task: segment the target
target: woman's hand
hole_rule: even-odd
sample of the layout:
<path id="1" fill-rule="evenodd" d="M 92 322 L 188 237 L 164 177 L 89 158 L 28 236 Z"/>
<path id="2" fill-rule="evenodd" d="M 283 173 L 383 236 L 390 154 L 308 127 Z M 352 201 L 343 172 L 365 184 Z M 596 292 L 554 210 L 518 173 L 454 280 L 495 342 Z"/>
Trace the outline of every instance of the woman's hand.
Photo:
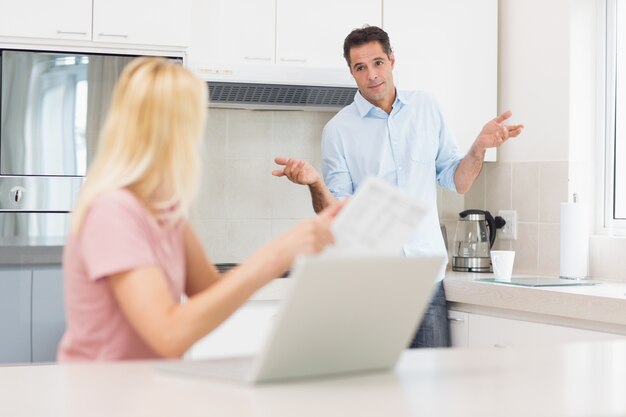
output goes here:
<path id="1" fill-rule="evenodd" d="M 255 263 L 263 271 L 267 271 L 271 278 L 279 276 L 289 269 L 297 256 L 319 253 L 327 246 L 334 243 L 334 239 L 331 229 L 332 222 L 347 200 L 342 200 L 334 203 L 325 209 L 317 216 L 302 221 L 254 253 L 248 262 Z"/>

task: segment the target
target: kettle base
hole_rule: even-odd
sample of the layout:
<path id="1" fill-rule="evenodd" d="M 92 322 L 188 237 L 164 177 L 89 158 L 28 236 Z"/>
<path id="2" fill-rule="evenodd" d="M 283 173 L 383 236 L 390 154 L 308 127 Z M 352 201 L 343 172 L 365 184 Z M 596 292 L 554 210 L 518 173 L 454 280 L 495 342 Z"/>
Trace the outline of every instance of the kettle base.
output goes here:
<path id="1" fill-rule="evenodd" d="M 469 272 L 482 272 L 487 273 L 492 272 L 491 263 L 491 259 L 488 257 L 460 257 L 454 256 L 452 260 L 452 271 Z"/>

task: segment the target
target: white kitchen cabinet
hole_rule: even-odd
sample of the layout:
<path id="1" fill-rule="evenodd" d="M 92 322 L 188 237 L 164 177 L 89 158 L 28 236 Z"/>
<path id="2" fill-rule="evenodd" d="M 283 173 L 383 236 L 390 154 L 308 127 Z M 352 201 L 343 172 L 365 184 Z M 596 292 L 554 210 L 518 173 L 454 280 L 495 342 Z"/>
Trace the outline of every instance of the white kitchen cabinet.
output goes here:
<path id="1" fill-rule="evenodd" d="M 201 62 L 231 63 L 265 65 L 273 64 L 275 60 L 275 0 L 193 0 L 193 7 L 192 42 L 189 49 L 190 60 Z"/>
<path id="2" fill-rule="evenodd" d="M 274 301 L 250 301 L 238 310 L 220 326 L 195 344 L 185 355 L 185 359 L 192 360 L 219 357 L 250 355 L 259 352 L 271 326 L 279 306 L 279 300 Z"/>
<path id="3" fill-rule="evenodd" d="M 31 271 L 22 269 L 0 269 L 0 363 L 26 363 L 31 361 Z"/>
<path id="4" fill-rule="evenodd" d="M 58 343 L 65 329 L 65 321 L 63 297 L 63 283 L 61 266 L 56 266 L 13 269 L 0 269 L 0 363 L 55 362 Z"/>
<path id="5" fill-rule="evenodd" d="M 342 55 L 343 40 L 351 30 L 364 24 L 381 25 L 382 0 L 351 0 L 339 2 L 328 0 L 313 2 L 301 0 L 193 0 L 192 42 L 188 52 L 190 65 L 201 68 L 207 64 L 246 65 L 267 65 L 306 66 L 332 68 L 347 68 Z"/>
<path id="6" fill-rule="evenodd" d="M 380 26 L 382 18 L 381 13 L 381 0 L 347 0 L 343 1 L 329 0 L 308 1 L 276 0 L 276 60 L 277 64 L 294 65 L 308 65 L 318 67 L 329 67 L 344 68 L 348 71 L 347 65 L 343 57 L 343 41 L 350 31 L 366 24 Z"/>
<path id="7" fill-rule="evenodd" d="M 468 347 L 492 347 L 499 348 L 549 345 L 570 342 L 620 339 L 625 337 L 621 335 L 540 323 L 531 322 L 465 312 L 468 316 Z"/>
<path id="8" fill-rule="evenodd" d="M 383 0 L 383 27 L 389 34 L 396 61 L 394 76 L 399 89 L 424 90 L 433 94 L 441 104 L 445 115 L 456 137 L 461 153 L 465 154 L 486 122 L 497 115 L 498 0 L 444 0 L 440 1 L 424 0 Z M 487 151 L 486 160 L 496 160 L 495 148 Z"/>
<path id="9" fill-rule="evenodd" d="M 192 0 L 179 0 L 175 1 L 165 0 L 93 0 L 93 40 L 101 42 L 128 43 L 132 44 L 155 45 L 185 46 L 189 44 L 191 36 L 191 16 Z"/>
<path id="10" fill-rule="evenodd" d="M 51 39 L 86 40 L 90 40 L 92 31 L 92 0 L 58 0 L 54 1 L 38 0 L 20 0 L 18 1 L 4 1 L 0 3 L 2 10 L 0 14 L 0 36 L 25 37 Z"/>
<path id="11" fill-rule="evenodd" d="M 53 2 L 44 0 L 22 0 L 9 2 L 3 1 L 0 16 L 0 36 L 35 38 L 51 40 L 78 40 L 139 45 L 188 46 L 191 36 L 191 12 L 192 0 L 180 0 L 176 1 L 162 0 L 152 1 L 144 0 L 58 0 Z"/>
<path id="12" fill-rule="evenodd" d="M 45 268 L 35 268 L 32 273 L 32 362 L 51 362 L 56 361 L 57 348 L 66 326 L 64 309 L 63 278 L 62 270 L 60 266 Z"/>
<path id="13" fill-rule="evenodd" d="M 469 314 L 465 312 L 450 310 L 448 312 L 448 320 L 450 328 L 451 346 L 454 347 L 467 347 L 469 340 Z"/>

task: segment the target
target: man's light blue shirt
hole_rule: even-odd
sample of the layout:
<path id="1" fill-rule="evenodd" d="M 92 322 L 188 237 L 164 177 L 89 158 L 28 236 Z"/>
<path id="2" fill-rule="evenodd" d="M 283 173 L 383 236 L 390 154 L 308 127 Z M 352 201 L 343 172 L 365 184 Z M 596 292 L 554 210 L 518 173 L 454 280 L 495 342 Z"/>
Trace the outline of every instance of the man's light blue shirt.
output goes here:
<path id="1" fill-rule="evenodd" d="M 368 176 L 375 176 L 387 181 L 415 197 L 429 207 L 426 216 L 413 238 L 403 247 L 406 256 L 425 255 L 447 255 L 440 230 L 437 208 L 437 196 L 436 183 L 455 192 L 454 173 L 462 158 L 451 133 L 444 120 L 440 107 L 431 95 L 423 92 L 408 92 L 398 91 L 390 114 L 371 104 L 357 91 L 353 103 L 341 110 L 325 126 L 322 137 L 322 170 L 325 181 L 331 193 L 338 198 L 351 195 Z"/>

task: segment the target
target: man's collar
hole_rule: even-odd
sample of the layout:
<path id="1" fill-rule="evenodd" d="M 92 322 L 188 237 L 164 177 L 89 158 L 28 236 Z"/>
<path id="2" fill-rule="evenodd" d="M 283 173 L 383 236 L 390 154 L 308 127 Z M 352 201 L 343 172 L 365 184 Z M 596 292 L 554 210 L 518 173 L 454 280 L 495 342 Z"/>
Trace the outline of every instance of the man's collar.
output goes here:
<path id="1" fill-rule="evenodd" d="M 396 88 L 396 98 L 394 102 L 394 107 L 396 107 L 396 104 L 399 103 L 403 105 L 407 103 L 406 97 L 405 93 L 400 91 Z"/>
<path id="2" fill-rule="evenodd" d="M 375 106 L 365 99 L 361 94 L 359 90 L 357 90 L 354 99 L 357 109 L 361 118 L 365 117 Z"/>
<path id="3" fill-rule="evenodd" d="M 364 98 L 361 94 L 359 90 L 357 90 L 354 100 L 358 111 L 361 118 L 366 117 L 373 109 L 377 107 Z M 396 97 L 394 101 L 393 108 L 399 108 L 398 104 L 404 105 L 406 103 L 405 94 L 396 89 Z"/>

